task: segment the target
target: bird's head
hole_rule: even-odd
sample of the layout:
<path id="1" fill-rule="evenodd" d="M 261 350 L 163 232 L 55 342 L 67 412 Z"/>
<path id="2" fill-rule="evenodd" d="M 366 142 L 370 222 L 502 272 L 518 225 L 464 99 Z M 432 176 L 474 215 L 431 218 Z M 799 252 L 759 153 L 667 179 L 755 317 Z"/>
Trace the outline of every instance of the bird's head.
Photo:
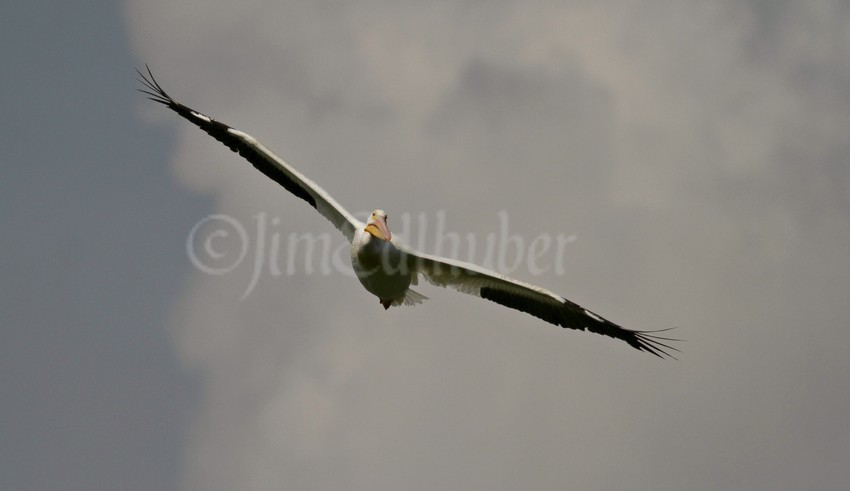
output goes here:
<path id="1" fill-rule="evenodd" d="M 387 221 L 387 214 L 382 210 L 374 210 L 371 215 L 364 230 L 379 239 L 387 241 L 391 240 L 391 234 L 388 228 Z"/>

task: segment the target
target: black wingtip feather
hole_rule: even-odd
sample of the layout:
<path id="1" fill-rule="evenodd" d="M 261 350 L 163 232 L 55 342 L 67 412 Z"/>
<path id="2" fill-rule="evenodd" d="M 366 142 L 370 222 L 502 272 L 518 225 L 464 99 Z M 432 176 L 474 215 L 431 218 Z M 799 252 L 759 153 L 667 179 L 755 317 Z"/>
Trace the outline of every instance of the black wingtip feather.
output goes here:
<path id="1" fill-rule="evenodd" d="M 153 101 L 169 106 L 175 103 L 175 102 L 161 87 L 156 80 L 147 64 L 145 64 L 147 75 L 137 68 L 134 68 L 139 76 L 140 77 L 136 79 L 146 87 L 137 89 L 141 92 L 149 96 L 148 98 Z"/>
<path id="2" fill-rule="evenodd" d="M 662 341 L 680 342 L 680 339 L 655 336 L 650 333 L 659 331 L 631 331 L 624 329 L 624 331 L 633 333 L 635 342 L 634 346 L 640 350 L 648 352 L 660 358 L 667 358 L 678 359 L 670 351 L 681 352 L 678 348 L 672 346 Z M 665 331 L 670 329 L 664 329 L 660 331 Z"/>
<path id="3" fill-rule="evenodd" d="M 623 340 L 631 346 L 641 351 L 645 351 L 661 358 L 677 358 L 670 353 L 681 351 L 664 341 L 678 342 L 678 339 L 658 336 L 654 333 L 664 332 L 671 329 L 664 329 L 649 331 L 635 331 L 624 328 L 596 314 L 591 313 L 577 304 L 562 298 L 563 303 L 546 302 L 536 301 L 530 297 L 511 293 L 497 288 L 481 287 L 479 293 L 481 297 L 511 308 L 530 314 L 552 324 L 566 328 L 592 332 Z"/>
<path id="4" fill-rule="evenodd" d="M 208 134 L 247 160 L 258 170 L 296 196 L 304 200 L 313 207 L 317 209 L 317 202 L 307 189 L 281 171 L 265 156 L 259 154 L 256 149 L 231 133 L 231 127 L 221 122 L 197 112 L 192 109 L 177 102 L 159 85 L 147 64 L 145 64 L 145 72 L 137 68 L 138 80 L 144 87 L 136 89 L 145 94 L 151 100 L 164 105 L 200 128 Z"/>

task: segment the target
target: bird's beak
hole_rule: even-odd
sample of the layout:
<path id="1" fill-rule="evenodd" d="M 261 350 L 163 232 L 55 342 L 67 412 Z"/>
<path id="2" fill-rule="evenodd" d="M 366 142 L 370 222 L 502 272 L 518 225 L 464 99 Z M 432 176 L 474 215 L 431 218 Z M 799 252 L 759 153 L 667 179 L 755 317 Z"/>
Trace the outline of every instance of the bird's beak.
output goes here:
<path id="1" fill-rule="evenodd" d="M 391 240 L 391 234 L 388 229 L 386 222 L 382 217 L 377 217 L 365 227 L 365 231 L 369 232 L 373 236 L 382 240 L 388 241 Z"/>

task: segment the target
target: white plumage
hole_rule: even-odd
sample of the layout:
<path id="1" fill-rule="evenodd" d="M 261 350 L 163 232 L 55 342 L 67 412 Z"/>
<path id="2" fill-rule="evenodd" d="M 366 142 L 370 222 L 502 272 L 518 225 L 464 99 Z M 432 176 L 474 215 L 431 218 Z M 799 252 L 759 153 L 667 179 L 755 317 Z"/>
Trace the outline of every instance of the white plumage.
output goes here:
<path id="1" fill-rule="evenodd" d="M 678 350 L 664 342 L 676 340 L 656 335 L 659 331 L 639 331 L 626 329 L 544 288 L 514 279 L 473 264 L 423 253 L 410 247 L 391 234 L 387 222 L 387 214 L 382 210 L 374 210 L 366 223 L 360 222 L 321 188 L 249 135 L 176 102 L 159 86 L 148 67 L 147 74 L 137 70 L 145 87 L 140 90 L 152 100 L 167 106 L 249 161 L 253 166 L 296 196 L 306 201 L 337 228 L 351 243 L 351 259 L 354 270 L 366 290 L 375 295 L 384 307 L 418 304 L 428 298 L 410 289 L 420 275 L 433 285 L 452 288 L 458 291 L 480 297 L 535 316 L 555 325 L 578 330 L 585 330 L 623 340 L 635 348 L 663 357 L 671 356 L 668 350 Z"/>

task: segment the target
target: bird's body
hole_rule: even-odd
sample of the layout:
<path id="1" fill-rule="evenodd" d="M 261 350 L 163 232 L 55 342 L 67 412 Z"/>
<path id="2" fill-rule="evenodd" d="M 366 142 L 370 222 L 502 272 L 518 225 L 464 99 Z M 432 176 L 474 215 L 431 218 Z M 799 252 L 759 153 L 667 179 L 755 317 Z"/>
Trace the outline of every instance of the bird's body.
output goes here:
<path id="1" fill-rule="evenodd" d="M 388 308 L 393 305 L 420 303 L 413 300 L 415 293 L 408 295 L 409 287 L 413 280 L 411 271 L 405 265 L 405 254 L 395 246 L 391 240 L 383 240 L 376 237 L 367 231 L 363 230 L 356 233 L 351 250 L 351 258 L 352 266 L 359 280 L 366 290 L 378 297 L 384 307 Z"/>
<path id="2" fill-rule="evenodd" d="M 544 288 L 517 280 L 473 264 L 428 254 L 415 250 L 390 233 L 385 211 L 374 210 L 366 223 L 359 221 L 322 189 L 249 135 L 178 103 L 161 88 L 148 69 L 146 74 L 138 72 L 145 87 L 141 89 L 149 98 L 170 108 L 242 156 L 261 172 L 310 205 L 331 222 L 351 243 L 351 260 L 354 271 L 364 288 L 377 297 L 384 308 L 421 303 L 426 297 L 411 289 L 420 276 L 434 285 L 453 288 L 463 293 L 471 294 L 532 315 L 552 324 L 567 328 L 589 331 L 623 340 L 633 347 L 660 356 L 671 356 L 667 350 L 677 350 L 664 342 L 674 340 L 655 335 L 656 331 L 638 331 L 626 329 Z"/>

